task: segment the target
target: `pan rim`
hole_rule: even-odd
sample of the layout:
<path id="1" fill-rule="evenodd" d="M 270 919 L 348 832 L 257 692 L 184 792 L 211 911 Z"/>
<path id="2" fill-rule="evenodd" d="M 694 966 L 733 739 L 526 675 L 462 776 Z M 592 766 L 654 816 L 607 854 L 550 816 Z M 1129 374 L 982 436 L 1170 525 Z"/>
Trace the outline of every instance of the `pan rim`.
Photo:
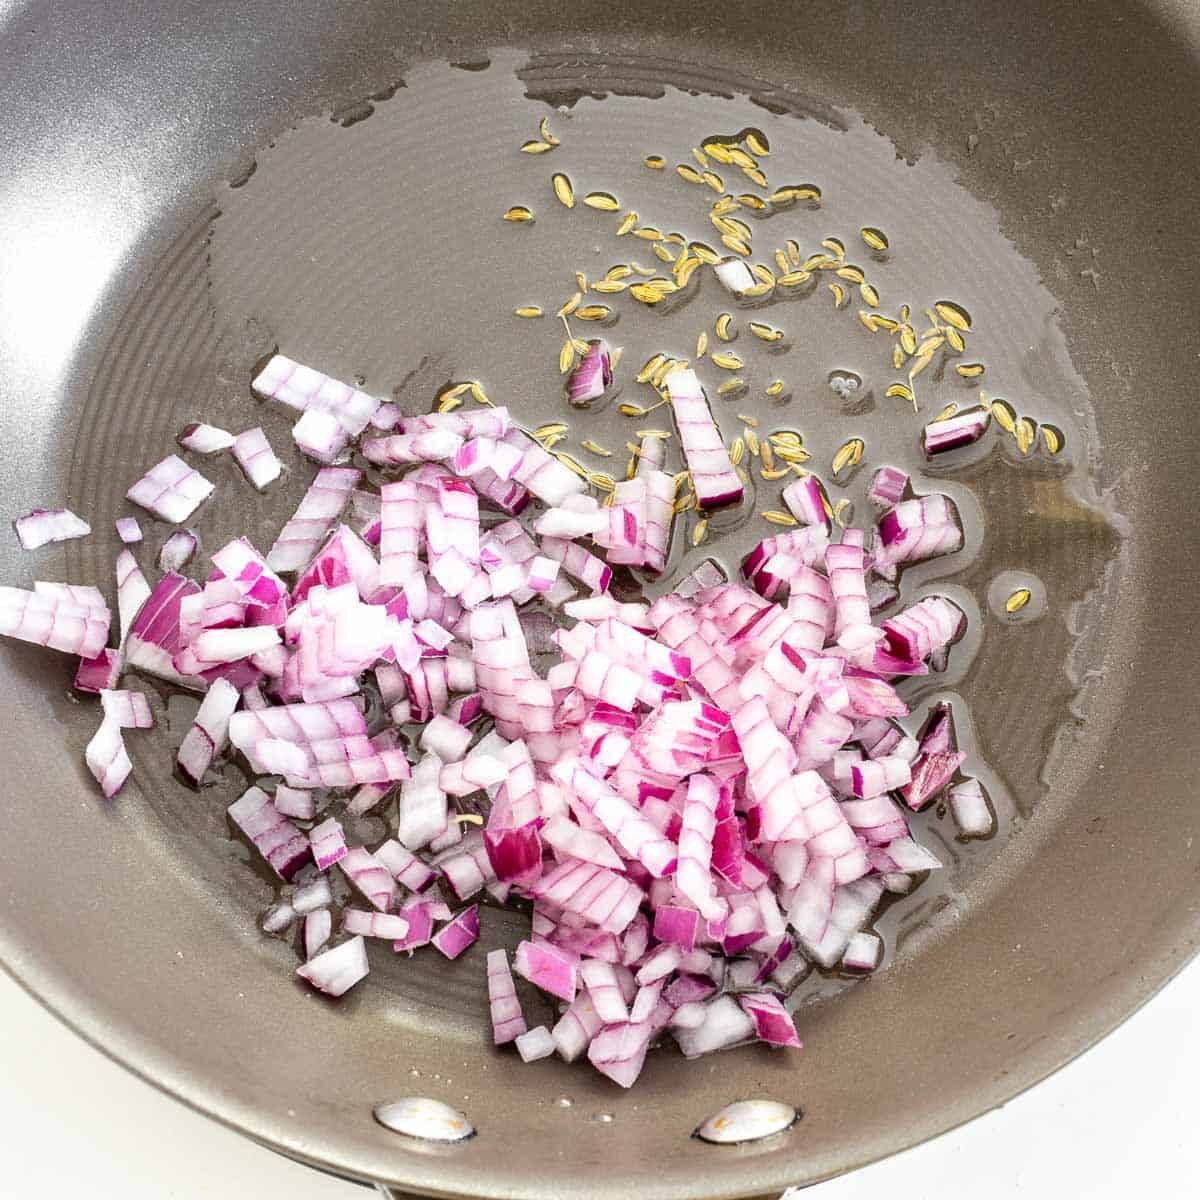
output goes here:
<path id="1" fill-rule="evenodd" d="M 355 1183 L 386 1187 L 436 1200 L 518 1200 L 507 1179 L 482 1176 L 466 1191 L 447 1192 L 436 1187 L 439 1160 L 431 1160 L 429 1169 L 418 1174 L 364 1177 L 347 1158 L 315 1152 L 301 1139 L 284 1138 L 271 1130 L 269 1116 L 222 1093 L 217 1081 L 204 1081 L 195 1070 L 180 1063 L 174 1071 L 169 1064 L 180 1057 L 164 1046 L 156 1056 L 133 1048 L 144 1043 L 134 1035 L 128 1048 L 117 1044 L 135 1032 L 124 1028 L 121 1037 L 88 1008 L 56 993 L 56 972 L 30 956 L 31 969 L 20 971 L 0 925 L 0 969 L 69 1030 L 114 1063 L 175 1101 L 262 1146 L 291 1160 Z M 993 1112 L 1067 1066 L 1101 1042 L 1165 988 L 1197 955 L 1200 917 L 1178 922 L 1178 936 L 1167 936 L 1167 953 L 1152 960 L 1161 968 L 1152 974 L 1144 972 L 1119 996 L 1097 990 L 1091 1002 L 1069 1027 L 1045 1039 L 1054 1052 L 1039 1058 L 1028 1056 L 1006 1076 L 1006 1084 L 991 1084 L 982 1104 L 962 1097 L 940 1106 L 940 1117 L 925 1123 L 896 1124 L 838 1169 L 798 1180 L 757 1178 L 751 1192 L 760 1195 L 766 1187 L 810 1186 L 836 1178 L 923 1144 Z M 735 1200 L 749 1194 L 732 1179 L 735 1190 L 714 1191 L 724 1174 L 714 1162 L 699 1190 L 679 1191 L 672 1181 L 672 1200 Z M 604 1195 L 627 1196 L 628 1182 L 614 1180 Z M 471 1170 L 459 1163 L 460 1179 Z"/>

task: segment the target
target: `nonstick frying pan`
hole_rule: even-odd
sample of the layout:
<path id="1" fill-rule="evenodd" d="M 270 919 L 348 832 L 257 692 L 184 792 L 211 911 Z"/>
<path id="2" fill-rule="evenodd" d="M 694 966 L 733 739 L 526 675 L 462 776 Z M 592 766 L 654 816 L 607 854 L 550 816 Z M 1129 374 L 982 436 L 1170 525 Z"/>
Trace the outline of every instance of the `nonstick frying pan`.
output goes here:
<path id="1" fill-rule="evenodd" d="M 980 748 L 1012 787 L 1015 828 L 953 897 L 944 897 L 881 975 L 802 1010 L 806 1051 L 795 1060 L 754 1047 L 691 1063 L 661 1052 L 631 1093 L 549 1059 L 528 1068 L 488 1046 L 478 962 L 390 964 L 338 1006 L 311 995 L 291 977 L 292 950 L 261 938 L 256 922 L 271 891 L 228 836 L 219 800 L 183 791 L 151 750 L 136 752 L 137 782 L 112 806 L 99 802 L 80 761 L 95 715 L 69 699 L 70 666 L 21 645 L 0 652 L 5 797 L 0 855 L 0 960 L 74 1029 L 148 1080 L 269 1147 L 339 1173 L 434 1197 L 744 1197 L 820 1180 L 925 1139 L 1002 1103 L 1092 1044 L 1160 987 L 1194 952 L 1199 894 L 1191 688 L 1197 533 L 1188 513 L 1199 441 L 1193 409 L 1199 305 L 1192 295 L 1200 172 L 1192 129 L 1200 101 L 1200 15 L 1186 3 L 804 3 L 769 5 L 502 4 L 61 2 L 0 5 L 0 102 L 0 497 L 11 514 L 60 498 L 109 530 L 125 485 L 167 449 L 182 420 L 248 403 L 248 366 L 271 338 L 316 339 L 334 375 L 379 358 L 355 308 L 355 284 L 385 254 L 401 268 L 411 250 L 373 226 L 323 244 L 327 257 L 253 261 L 254 250 L 322 200 L 323 159 L 246 233 L 244 277 L 272 281 L 261 294 L 308 294 L 307 322 L 242 313 L 232 329 L 209 274 L 222 238 L 214 207 L 270 143 L 303 118 L 362 115 L 426 59 L 472 65 L 517 54 L 524 91 L 554 108 L 589 95 L 752 95 L 763 114 L 799 114 L 795 128 L 834 128 L 849 111 L 893 142 L 900 163 L 945 163 L 961 191 L 988 205 L 1013 252 L 1042 279 L 1077 376 L 1055 375 L 1043 346 L 1024 344 L 1024 384 L 1052 401 L 1078 392 L 1096 409 L 1094 486 L 1121 527 L 1097 558 L 1097 529 L 1114 527 L 1053 489 L 1013 483 L 1018 510 L 1047 512 L 978 563 L 966 586 L 986 585 L 991 571 L 1036 563 L 1052 607 L 1023 637 L 980 650 L 971 700 Z M 795 1103 L 805 1116 L 788 1134 L 741 1148 L 704 1146 L 688 1136 L 717 1107 L 753 1095 Z M 397 1138 L 372 1120 L 373 1105 L 418 1091 L 466 1110 L 478 1135 L 441 1148 Z M 103 535 L 29 559 L 3 540 L 4 582 L 106 580 L 114 546 Z M 407 312 L 389 302 L 367 325 L 394 329 L 418 388 L 443 377 L 403 335 L 416 310 L 451 313 L 470 299 L 433 277 Z M 1005 277 L 987 260 L 957 266 L 968 301 L 1004 298 Z M 1088 634 L 1072 668 L 1092 684 L 1069 716 L 1062 637 L 1068 619 Z M 213 534 L 279 522 L 276 508 L 217 511 Z M 489 347 L 497 387 L 516 388 L 529 356 Z M 413 109 L 431 139 L 465 121 L 451 93 L 440 111 Z M 489 910 L 484 937 L 498 945 L 518 937 L 516 918 Z M 432 240 L 453 235 L 431 203 Z M 1052 776 L 1037 778 L 1056 729 Z M 945 216 L 930 196 L 928 227 Z"/>

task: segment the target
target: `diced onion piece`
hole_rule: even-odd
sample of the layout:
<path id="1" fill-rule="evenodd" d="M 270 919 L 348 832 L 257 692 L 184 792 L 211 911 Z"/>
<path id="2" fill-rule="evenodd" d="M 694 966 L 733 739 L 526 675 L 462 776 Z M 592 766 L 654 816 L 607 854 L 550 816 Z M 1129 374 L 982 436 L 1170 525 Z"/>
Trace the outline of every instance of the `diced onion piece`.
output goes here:
<path id="1" fill-rule="evenodd" d="M 215 486 L 176 455 L 168 455 L 126 491 L 126 497 L 165 521 L 177 523 L 187 520 L 213 492 Z"/>
<path id="2" fill-rule="evenodd" d="M 924 427 L 923 444 L 926 455 L 930 457 L 977 442 L 984 435 L 990 422 L 990 409 L 986 407 L 976 407 L 939 420 L 931 421 Z"/>
<path id="3" fill-rule="evenodd" d="M 527 1027 L 509 966 L 506 952 L 501 948 L 489 952 L 487 956 L 487 983 L 494 1044 L 498 1046 L 506 1044 L 525 1034 Z"/>
<path id="4" fill-rule="evenodd" d="M 758 282 L 747 263 L 741 258 L 730 257 L 714 265 L 713 270 L 719 282 L 733 295 L 740 297 L 755 286 Z"/>
<path id="5" fill-rule="evenodd" d="M 432 943 L 437 950 L 450 960 L 455 959 L 478 940 L 479 932 L 478 907 L 473 905 L 458 914 L 433 936 Z"/>
<path id="6" fill-rule="evenodd" d="M 132 764 L 128 757 L 121 734 L 121 726 L 117 720 L 106 715 L 85 749 L 85 761 L 101 788 L 106 798 L 112 798 L 119 792 L 132 770 Z"/>
<path id="7" fill-rule="evenodd" d="M 29 550 L 38 548 L 48 543 L 65 541 L 90 535 L 91 528 L 88 523 L 67 509 L 35 509 L 14 521 L 14 528 L 23 549 Z"/>
<path id="8" fill-rule="evenodd" d="M 612 380 L 609 349 L 603 339 L 591 342 L 570 374 L 566 385 L 568 402 L 577 407 L 584 407 L 602 396 Z"/>
<path id="9" fill-rule="evenodd" d="M 961 837 L 988 837 L 994 829 L 994 820 L 983 788 L 977 779 L 967 779 L 951 787 L 948 794 L 949 807 Z"/>
<path id="10" fill-rule="evenodd" d="M 114 720 L 121 729 L 131 728 L 146 729 L 153 727 L 154 719 L 145 693 L 138 691 L 105 689 L 100 691 L 101 703 L 106 719 Z"/>
<path id="11" fill-rule="evenodd" d="M 200 706 L 192 725 L 185 736 L 178 752 L 177 763 L 180 770 L 193 785 L 199 785 L 208 769 L 227 746 L 229 722 L 240 700 L 240 692 L 227 680 L 219 678 L 213 681 Z M 311 816 L 312 812 L 296 811 L 294 804 L 290 810 L 278 809 L 286 816 Z M 277 808 L 281 791 L 286 795 L 291 790 L 281 785 L 276 792 Z"/>
<path id="12" fill-rule="evenodd" d="M 261 427 L 254 427 L 238 435 L 234 440 L 232 448 L 233 455 L 249 481 L 261 492 L 282 474 L 282 464 L 272 449 L 264 431 Z"/>
<path id="13" fill-rule="evenodd" d="M 333 818 L 328 818 L 310 831 L 309 838 L 313 859 L 318 870 L 323 871 L 345 858 L 348 852 L 343 829 L 340 823 Z M 394 934 L 370 934 L 374 936 L 403 937 L 405 930 Z M 366 932 L 359 929 L 350 932 Z"/>
<path id="14" fill-rule="evenodd" d="M 878 966 L 882 952 L 882 943 L 877 935 L 866 932 L 858 932 L 851 937 L 842 958 L 842 966 L 849 970 L 860 971 L 872 971 Z"/>
<path id="15" fill-rule="evenodd" d="M 232 448 L 236 442 L 234 436 L 221 428 L 198 422 L 193 422 L 184 426 L 176 438 L 179 445 L 192 452 L 206 455 Z"/>
<path id="16" fill-rule="evenodd" d="M 326 907 L 309 913 L 305 916 L 304 929 L 304 939 L 305 957 L 309 960 L 313 959 L 327 943 L 332 932 L 332 915 Z"/>
<path id="17" fill-rule="evenodd" d="M 318 461 L 328 464 L 340 455 L 350 440 L 364 430 L 381 403 L 377 399 L 277 353 L 265 365 L 250 385 L 257 395 L 273 399 L 303 414 L 327 418 L 330 428 L 321 430 L 325 445 L 316 446 L 308 435 L 317 433 L 310 425 L 293 432 L 297 443 L 305 452 L 315 456 L 314 451 L 320 450 Z"/>
<path id="18" fill-rule="evenodd" d="M 317 989 L 331 996 L 340 997 L 368 974 L 369 969 L 364 940 L 360 935 L 337 946 L 317 953 L 297 969 L 296 973 Z"/>
<path id="19" fill-rule="evenodd" d="M 681 1051 L 686 1058 L 693 1058 L 748 1041 L 756 1035 L 756 1028 L 753 1018 L 744 1011 L 733 996 L 721 996 L 706 1005 L 703 1024 L 692 1028 L 673 1030 L 673 1035 Z"/>
<path id="20" fill-rule="evenodd" d="M 514 965 L 515 971 L 539 988 L 569 1003 L 575 999 L 578 982 L 578 961 L 575 956 L 550 944 L 540 944 L 525 940 L 518 945 Z"/>
<path id="21" fill-rule="evenodd" d="M 280 814 L 262 788 L 252 786 L 228 808 L 229 816 L 279 876 L 287 882 L 302 868 L 312 861 L 308 839 L 292 822 Z"/>
<path id="22" fill-rule="evenodd" d="M 355 469 L 326 467 L 319 471 L 291 519 L 287 522 L 268 553 L 266 561 L 273 571 L 296 571 L 306 566 L 326 536 L 336 523 L 350 495 L 361 479 L 361 472 Z"/>
<path id="23" fill-rule="evenodd" d="M 515 1044 L 522 1061 L 528 1063 L 552 1055 L 556 1047 L 550 1032 L 546 1027 L 540 1025 L 521 1034 L 515 1038 Z"/>
<path id="24" fill-rule="evenodd" d="M 744 1012 L 752 1019 L 757 1038 L 771 1045 L 801 1049 L 802 1044 L 796 1032 L 792 1018 L 787 1012 L 780 1000 L 774 994 L 763 992 L 740 995 L 738 1001 Z"/>
<path id="25" fill-rule="evenodd" d="M 88 659 L 94 659 L 105 646 L 111 618 L 107 608 L 83 607 L 56 594 L 48 594 L 9 587 L 0 587 L 0 634 Z"/>
<path id="26" fill-rule="evenodd" d="M 868 498 L 877 508 L 885 510 L 897 504 L 901 501 L 908 486 L 909 480 L 907 473 L 893 466 L 883 465 L 875 471 L 868 493 Z"/>
<path id="27" fill-rule="evenodd" d="M 698 379 L 692 369 L 679 369 L 667 375 L 665 382 L 675 416 L 685 459 L 691 475 L 699 506 L 704 510 L 741 501 L 743 488 L 715 423 Z"/>
<path id="28" fill-rule="evenodd" d="M 137 543 L 143 540 L 143 533 L 137 520 L 133 517 L 123 517 L 116 520 L 115 527 L 122 543 L 127 545 Z"/>

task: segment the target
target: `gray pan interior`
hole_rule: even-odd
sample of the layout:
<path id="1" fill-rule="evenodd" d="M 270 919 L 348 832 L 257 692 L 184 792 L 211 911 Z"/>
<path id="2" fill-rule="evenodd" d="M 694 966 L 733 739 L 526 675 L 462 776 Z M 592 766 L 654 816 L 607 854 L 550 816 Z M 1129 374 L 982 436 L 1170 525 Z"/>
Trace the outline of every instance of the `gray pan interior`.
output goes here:
<path id="1" fill-rule="evenodd" d="M 663 6 L 522 4 L 96 3 L 0 4 L 0 497 L 8 514 L 60 499 L 93 518 L 91 540 L 25 557 L 0 538 L 4 582 L 108 580 L 123 489 L 192 417 L 249 424 L 248 368 L 273 339 L 335 374 L 364 373 L 421 399 L 467 362 L 412 335 L 466 307 L 460 288 L 402 275 L 414 250 L 370 222 L 322 232 L 311 216 L 339 163 L 318 136 L 297 184 L 264 163 L 242 191 L 225 187 L 300 120 L 336 111 L 349 119 L 434 59 L 518 72 L 523 90 L 557 105 L 591 94 L 681 95 L 755 95 L 760 112 L 835 131 L 850 111 L 894 142 L 900 163 L 944 163 L 962 193 L 977 198 L 1058 308 L 1044 344 L 1023 337 L 1020 313 L 1010 316 L 1014 372 L 1006 387 L 1095 408 L 1100 463 L 1093 483 L 1128 533 L 1121 539 L 1063 474 L 1002 464 L 962 476 L 965 490 L 1004 495 L 1026 522 L 989 520 L 987 552 L 953 584 L 979 592 L 1000 568 L 1033 567 L 1048 588 L 1048 616 L 1016 635 L 988 632 L 963 691 L 975 715 L 974 739 L 1012 794 L 1011 836 L 965 867 L 876 979 L 805 1005 L 800 1058 L 749 1048 L 691 1064 L 659 1052 L 631 1094 L 551 1060 L 526 1068 L 487 1044 L 480 960 L 377 962 L 370 982 L 334 1006 L 293 980 L 294 951 L 256 929 L 271 890 L 223 822 L 236 777 L 197 797 L 170 779 L 161 741 L 134 750 L 138 781 L 114 805 L 101 804 L 81 762 L 95 712 L 70 699 L 67 661 L 7 643 L 0 652 L 5 777 L 0 860 L 0 961 L 87 1039 L 164 1089 L 265 1144 L 325 1168 L 432 1196 L 701 1198 L 746 1196 L 822 1179 L 926 1138 L 1002 1103 L 1094 1042 L 1157 989 L 1193 953 L 1198 899 L 1191 641 L 1197 536 L 1189 514 L 1198 437 L 1192 407 L 1197 357 L 1197 161 L 1192 128 L 1200 100 L 1200 14 L 1182 3 L 962 3 Z M 472 1142 L 440 1150 L 401 1141 L 372 1122 L 373 1104 L 417 1091 L 458 1104 L 479 1128 Z M 806 1114 L 789 1135 L 741 1149 L 702 1147 L 688 1133 L 727 1100 L 759 1095 L 792 1101 Z M 247 506 L 230 464 L 212 468 L 224 496 L 206 517 L 205 538 L 276 527 L 299 491 Z M 487 351 L 493 394 L 536 393 L 529 354 L 503 335 Z M 390 160 L 380 179 L 428 205 L 433 243 L 455 236 L 456 210 Z M 413 104 L 413 120 L 435 137 L 470 122 L 470 87 L 436 111 Z M 414 311 L 358 295 L 388 254 Z M 961 298 L 986 306 L 1009 285 L 981 257 Z M 306 228 L 325 259 L 270 259 L 292 227 Z M 518 916 L 486 910 L 485 942 L 513 945 Z M 161 694 L 155 701 L 173 739 L 187 723 L 187 704 Z M 404 88 L 355 128 L 398 137 L 382 108 L 407 103 Z M 626 130 L 633 157 L 652 149 L 631 112 Z M 461 178 L 464 152 L 446 137 L 447 177 Z M 935 244 L 928 254 L 963 278 L 963 262 Z M 288 443 L 282 415 L 262 410 L 274 442 Z M 803 420 L 815 440 L 824 420 L 811 405 Z M 1050 786 L 1037 778 L 1054 742 Z"/>

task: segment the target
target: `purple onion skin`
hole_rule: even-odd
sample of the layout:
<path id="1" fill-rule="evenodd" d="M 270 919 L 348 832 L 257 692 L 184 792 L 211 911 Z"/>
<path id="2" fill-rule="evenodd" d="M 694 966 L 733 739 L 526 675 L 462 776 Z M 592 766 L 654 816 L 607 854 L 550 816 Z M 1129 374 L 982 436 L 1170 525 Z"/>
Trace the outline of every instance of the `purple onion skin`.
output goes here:
<path id="1" fill-rule="evenodd" d="M 925 426 L 923 439 L 925 454 L 930 457 L 972 444 L 980 439 L 986 431 L 989 423 L 989 412 L 981 408 L 958 414 L 943 421 L 931 422 Z"/>
<path id="2" fill-rule="evenodd" d="M 734 489 L 696 500 L 699 508 L 706 511 L 725 506 L 729 504 L 738 503 L 743 499 L 744 491 L 740 486 Z"/>

